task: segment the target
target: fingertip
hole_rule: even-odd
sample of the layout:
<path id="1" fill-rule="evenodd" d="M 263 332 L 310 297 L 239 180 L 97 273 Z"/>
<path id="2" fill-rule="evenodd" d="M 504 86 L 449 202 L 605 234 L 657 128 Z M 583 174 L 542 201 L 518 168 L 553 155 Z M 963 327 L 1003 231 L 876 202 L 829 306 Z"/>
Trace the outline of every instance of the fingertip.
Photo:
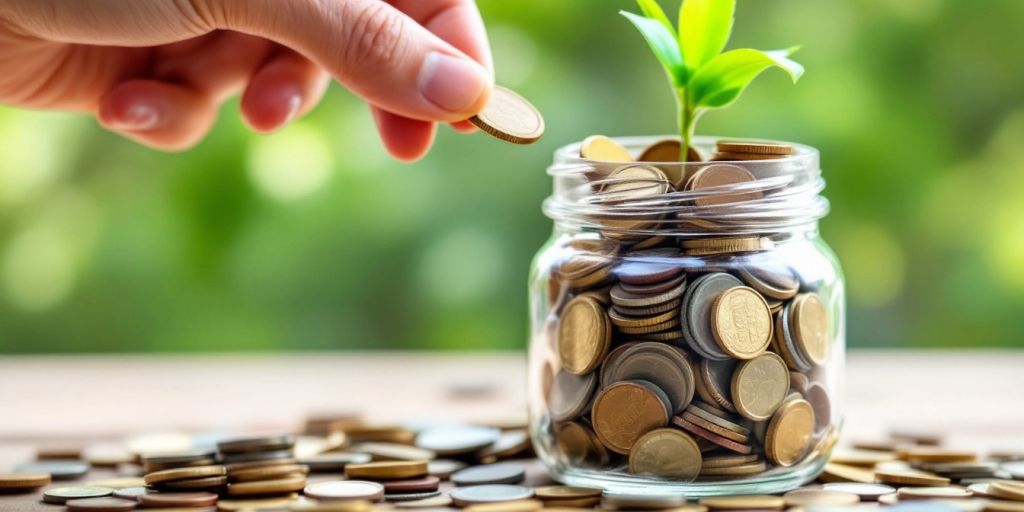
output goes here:
<path id="1" fill-rule="evenodd" d="M 269 133 L 279 130 L 297 117 L 303 102 L 299 88 L 291 84 L 282 83 L 278 84 L 255 85 L 247 89 L 241 101 L 241 111 L 243 120 L 250 129 L 260 133 Z"/>
<path id="2" fill-rule="evenodd" d="M 422 159 L 427 153 L 432 145 L 436 135 L 436 125 L 432 122 L 416 120 L 397 115 L 377 108 L 373 108 L 373 113 L 384 147 L 390 155 L 401 162 L 412 163 Z"/>
<path id="3" fill-rule="evenodd" d="M 466 134 L 477 132 L 478 128 L 468 120 L 466 121 L 460 121 L 449 123 L 453 130 L 459 133 Z"/>

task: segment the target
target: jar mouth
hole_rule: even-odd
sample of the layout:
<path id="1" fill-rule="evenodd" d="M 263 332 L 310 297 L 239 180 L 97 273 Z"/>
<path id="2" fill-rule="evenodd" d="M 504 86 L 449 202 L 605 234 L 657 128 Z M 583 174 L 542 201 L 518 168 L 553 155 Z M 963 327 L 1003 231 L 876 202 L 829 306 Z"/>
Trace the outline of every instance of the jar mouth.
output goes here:
<path id="1" fill-rule="evenodd" d="M 702 136 L 694 138 L 694 146 L 706 159 L 715 152 L 716 141 L 783 144 L 794 148 L 791 155 L 768 159 L 707 162 L 613 162 L 587 159 L 580 156 L 581 143 L 570 144 L 556 150 L 553 163 L 546 171 L 553 177 L 554 191 L 544 204 L 544 213 L 558 223 L 578 229 L 599 231 L 609 236 L 631 237 L 648 236 L 747 236 L 755 234 L 771 236 L 814 225 L 829 212 L 829 203 L 821 194 L 826 184 L 821 174 L 818 150 L 806 145 L 762 139 Z M 694 176 L 710 166 L 732 166 L 731 172 L 746 176 L 741 180 L 725 180 L 724 185 L 711 180 L 696 188 L 690 181 Z M 637 159 L 644 149 L 657 142 L 679 137 L 648 136 L 613 138 Z"/>

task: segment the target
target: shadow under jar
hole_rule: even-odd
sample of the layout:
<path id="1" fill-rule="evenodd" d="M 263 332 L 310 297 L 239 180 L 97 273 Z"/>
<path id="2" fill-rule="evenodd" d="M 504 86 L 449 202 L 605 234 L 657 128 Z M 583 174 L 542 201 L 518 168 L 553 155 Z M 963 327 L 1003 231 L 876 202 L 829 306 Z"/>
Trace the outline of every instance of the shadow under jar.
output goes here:
<path id="1" fill-rule="evenodd" d="M 843 276 L 833 253 L 819 235 L 817 223 L 828 211 L 817 151 L 807 146 L 777 142 L 790 147 L 792 154 L 767 160 L 680 163 L 591 161 L 580 157 L 579 143 L 559 149 L 549 170 L 554 180 L 554 194 L 545 201 L 544 212 L 555 221 L 552 237 L 535 258 L 531 273 L 531 336 L 529 374 L 530 427 L 537 453 L 556 479 L 570 485 L 594 486 L 619 493 L 708 495 L 783 492 L 812 480 L 820 473 L 837 438 L 841 420 L 845 341 Z M 616 140 L 635 157 L 659 138 L 626 138 Z M 706 156 L 714 153 L 715 139 L 697 138 L 696 147 Z"/>

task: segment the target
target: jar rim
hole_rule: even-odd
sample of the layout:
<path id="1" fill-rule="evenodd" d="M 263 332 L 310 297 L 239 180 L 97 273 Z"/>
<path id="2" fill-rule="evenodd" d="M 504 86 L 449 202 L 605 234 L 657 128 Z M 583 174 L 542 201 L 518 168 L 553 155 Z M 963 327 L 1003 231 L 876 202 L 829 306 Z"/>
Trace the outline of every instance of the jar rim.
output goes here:
<path id="1" fill-rule="evenodd" d="M 829 212 L 829 202 L 820 194 L 826 185 L 821 173 L 818 150 L 808 145 L 752 138 L 700 136 L 695 138 L 694 146 L 705 155 L 710 155 L 717 141 L 784 144 L 794 148 L 792 155 L 766 160 L 707 162 L 613 162 L 587 159 L 580 156 L 581 142 L 565 145 L 554 152 L 554 162 L 547 170 L 554 180 L 554 191 L 544 204 L 544 213 L 557 222 L 575 228 L 598 231 L 613 237 L 660 236 L 716 236 L 778 235 L 802 228 L 816 228 L 817 221 Z M 713 165 L 728 165 L 741 167 L 749 172 L 750 179 L 727 184 L 689 188 L 687 183 L 697 172 Z M 667 139 L 679 140 L 678 136 L 613 137 L 636 158 L 649 145 Z M 654 180 L 655 172 L 647 178 L 618 178 L 627 167 L 654 167 L 664 175 Z M 653 189 L 648 194 L 608 194 L 609 190 Z M 672 186 L 664 187 L 666 178 Z"/>

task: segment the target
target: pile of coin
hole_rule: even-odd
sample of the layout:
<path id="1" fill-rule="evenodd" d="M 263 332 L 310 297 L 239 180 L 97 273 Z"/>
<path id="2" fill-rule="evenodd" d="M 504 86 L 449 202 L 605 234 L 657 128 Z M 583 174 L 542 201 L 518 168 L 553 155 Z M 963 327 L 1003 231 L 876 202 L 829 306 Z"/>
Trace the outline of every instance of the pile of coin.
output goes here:
<path id="1" fill-rule="evenodd" d="M 539 365 L 548 412 L 551 449 L 559 456 L 559 466 L 622 471 L 684 482 L 755 478 L 772 469 L 789 467 L 824 454 L 836 440 L 828 373 L 833 339 L 822 281 L 803 274 L 775 248 L 769 235 L 714 236 L 717 224 L 697 218 L 695 226 L 713 236 L 639 236 L 634 232 L 658 226 L 663 219 L 633 214 L 602 221 L 603 229 L 570 235 L 550 269 L 548 283 L 549 310 L 547 334 L 552 358 Z M 721 188 L 756 181 L 744 161 L 787 157 L 795 150 L 783 144 L 720 141 L 713 161 L 720 162 L 682 171 L 679 140 L 662 140 L 642 151 L 637 163 L 630 152 L 608 137 L 594 136 L 581 143 L 581 157 L 595 161 L 594 194 L 603 203 L 655 200 L 673 191 L 710 191 L 692 196 L 693 204 L 703 207 L 721 207 L 763 198 L 758 190 Z M 700 155 L 691 150 L 689 160 L 699 161 Z"/>

